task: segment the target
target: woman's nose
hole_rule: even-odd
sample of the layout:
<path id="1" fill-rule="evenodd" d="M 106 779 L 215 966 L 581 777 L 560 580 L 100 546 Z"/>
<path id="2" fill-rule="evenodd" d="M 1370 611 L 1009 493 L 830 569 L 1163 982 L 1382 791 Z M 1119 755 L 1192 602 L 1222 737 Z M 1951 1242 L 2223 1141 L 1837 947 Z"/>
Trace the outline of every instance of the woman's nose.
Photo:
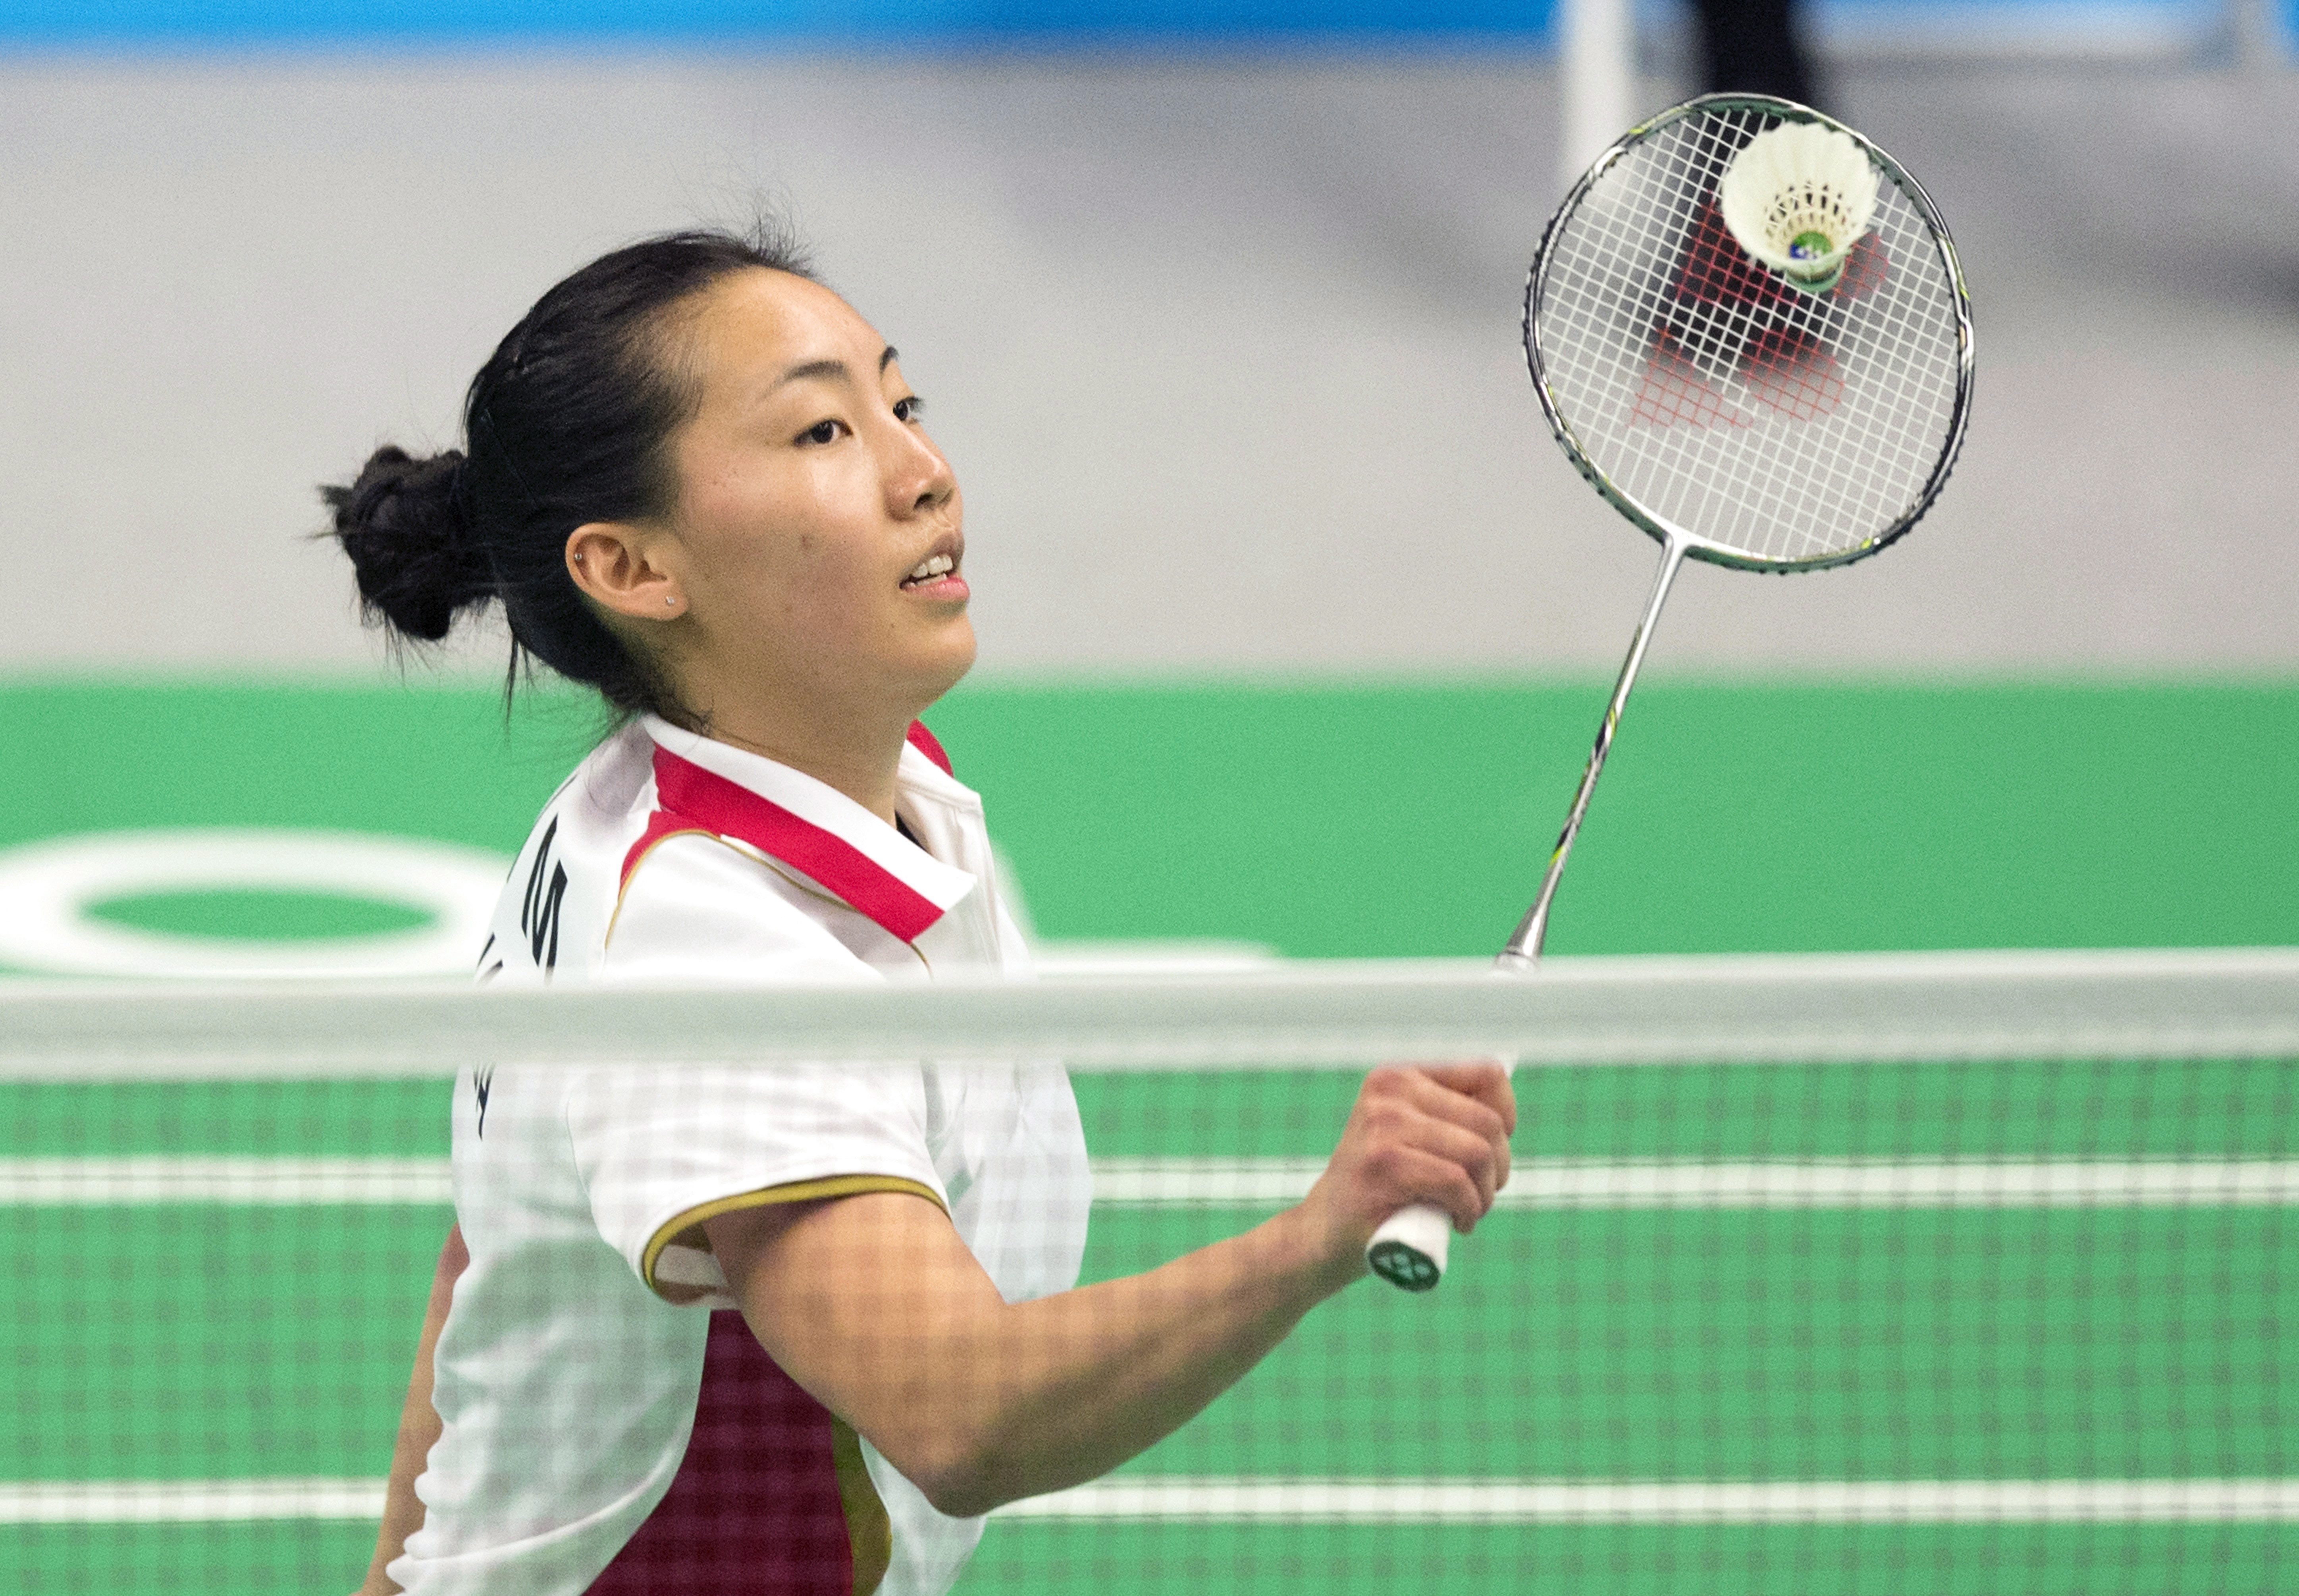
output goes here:
<path id="1" fill-rule="evenodd" d="M 895 455 L 887 470 L 888 508 L 892 514 L 903 516 L 927 511 L 939 507 L 955 494 L 955 478 L 946 461 L 924 436 L 909 425 L 902 425 L 894 445 Z"/>

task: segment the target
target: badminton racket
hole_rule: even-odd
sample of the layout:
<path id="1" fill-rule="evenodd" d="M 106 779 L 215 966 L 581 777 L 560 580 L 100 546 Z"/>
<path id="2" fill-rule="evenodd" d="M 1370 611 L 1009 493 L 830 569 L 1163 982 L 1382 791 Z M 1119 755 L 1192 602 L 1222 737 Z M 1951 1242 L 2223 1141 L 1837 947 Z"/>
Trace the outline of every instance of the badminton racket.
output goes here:
<path id="1" fill-rule="evenodd" d="M 1973 373 L 1973 331 L 1961 267 L 1947 229 L 1930 195 L 1894 159 L 1856 131 L 1810 108 L 1767 96 L 1712 94 L 1674 107 L 1632 129 L 1598 157 L 1550 219 L 1527 278 L 1523 337 L 1534 388 L 1556 441 L 1582 477 L 1623 516 L 1663 544 L 1658 571 L 1537 895 L 1496 962 L 1503 971 L 1529 972 L 1539 959 L 1558 884 L 1672 584 L 1687 557 L 1747 570 L 1789 572 L 1847 564 L 1888 547 L 1926 512 L 1947 479 L 1967 428 Z M 1374 1271 L 1411 1291 L 1432 1287 L 1443 1273 L 1450 1224 L 1433 1205 L 1413 1205 L 1383 1222 L 1367 1250 Z"/>

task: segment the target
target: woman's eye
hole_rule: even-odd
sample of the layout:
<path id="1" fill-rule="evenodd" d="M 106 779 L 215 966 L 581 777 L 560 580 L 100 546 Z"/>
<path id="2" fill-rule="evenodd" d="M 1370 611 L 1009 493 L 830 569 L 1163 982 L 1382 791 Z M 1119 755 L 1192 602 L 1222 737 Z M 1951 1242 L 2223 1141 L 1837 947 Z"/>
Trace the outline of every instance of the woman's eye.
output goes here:
<path id="1" fill-rule="evenodd" d="M 800 435 L 799 442 L 818 445 L 826 445 L 835 442 L 844 430 L 844 424 L 835 420 L 824 420 Z"/>
<path id="2" fill-rule="evenodd" d="M 924 409 L 924 400 L 912 395 L 896 402 L 892 407 L 893 412 L 899 420 L 907 423 L 919 420 L 922 416 Z"/>

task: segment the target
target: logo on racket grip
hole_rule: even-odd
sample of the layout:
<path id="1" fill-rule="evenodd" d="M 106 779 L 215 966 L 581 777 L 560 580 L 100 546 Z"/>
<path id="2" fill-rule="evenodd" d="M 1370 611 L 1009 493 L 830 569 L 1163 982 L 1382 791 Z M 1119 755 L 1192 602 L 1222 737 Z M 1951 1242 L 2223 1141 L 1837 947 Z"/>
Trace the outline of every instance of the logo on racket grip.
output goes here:
<path id="1" fill-rule="evenodd" d="M 1436 1286 L 1442 1274 L 1435 1261 L 1416 1247 L 1398 1240 L 1378 1242 L 1368 1251 L 1367 1259 L 1372 1269 L 1382 1278 L 1408 1292 L 1425 1292 Z"/>

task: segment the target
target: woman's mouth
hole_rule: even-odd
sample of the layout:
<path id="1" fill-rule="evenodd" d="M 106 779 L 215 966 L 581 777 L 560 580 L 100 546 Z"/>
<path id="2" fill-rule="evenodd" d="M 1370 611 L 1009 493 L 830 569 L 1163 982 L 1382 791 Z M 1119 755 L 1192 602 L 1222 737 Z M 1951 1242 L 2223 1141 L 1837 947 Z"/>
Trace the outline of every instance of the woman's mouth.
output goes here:
<path id="1" fill-rule="evenodd" d="M 967 596 L 969 589 L 957 570 L 958 560 L 948 553 L 936 553 L 921 561 L 902 580 L 903 590 L 941 599 L 952 599 Z"/>

